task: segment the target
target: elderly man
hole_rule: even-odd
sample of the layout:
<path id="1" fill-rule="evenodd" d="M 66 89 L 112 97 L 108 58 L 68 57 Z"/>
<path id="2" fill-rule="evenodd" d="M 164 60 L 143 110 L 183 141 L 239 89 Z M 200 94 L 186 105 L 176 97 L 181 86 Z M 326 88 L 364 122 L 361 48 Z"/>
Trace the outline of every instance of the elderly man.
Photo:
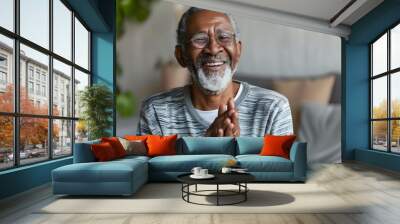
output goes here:
<path id="1" fill-rule="evenodd" d="M 276 135 L 283 135 L 292 134 L 293 130 L 291 113 L 288 101 L 285 97 L 275 92 L 231 79 L 237 69 L 241 53 L 242 47 L 236 24 L 230 15 L 223 13 L 192 7 L 184 13 L 179 23 L 177 31 L 177 44 L 175 50 L 175 55 L 178 62 L 190 71 L 192 79 L 192 84 L 184 87 L 178 88 L 149 97 L 143 102 L 140 114 L 140 120 L 138 126 L 138 135 L 152 134 L 157 135 L 168 135 L 177 134 L 181 136 L 263 136 L 267 134 Z"/>

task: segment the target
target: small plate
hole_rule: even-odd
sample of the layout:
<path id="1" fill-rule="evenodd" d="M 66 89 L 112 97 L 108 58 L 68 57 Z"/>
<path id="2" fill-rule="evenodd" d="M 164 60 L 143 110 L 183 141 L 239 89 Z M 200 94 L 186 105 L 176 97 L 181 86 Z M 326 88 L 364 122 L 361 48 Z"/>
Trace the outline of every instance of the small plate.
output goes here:
<path id="1" fill-rule="evenodd" d="M 216 177 L 214 175 L 210 174 L 202 176 L 200 175 L 196 175 L 192 174 L 191 176 L 190 174 L 190 178 L 197 179 L 210 179 Z"/>

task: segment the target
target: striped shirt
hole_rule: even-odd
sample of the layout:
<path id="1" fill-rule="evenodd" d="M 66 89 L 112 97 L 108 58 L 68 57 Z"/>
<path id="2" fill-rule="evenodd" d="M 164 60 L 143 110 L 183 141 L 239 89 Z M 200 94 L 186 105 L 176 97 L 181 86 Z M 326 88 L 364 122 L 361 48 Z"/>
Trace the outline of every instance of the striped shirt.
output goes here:
<path id="1" fill-rule="evenodd" d="M 190 93 L 190 85 L 173 89 L 169 91 L 160 93 L 147 98 L 142 104 L 139 123 L 137 129 L 137 135 L 170 135 L 177 134 L 180 136 L 204 136 L 210 124 L 200 116 L 192 104 Z M 287 135 L 293 133 L 292 117 L 290 107 L 287 98 L 277 92 L 252 85 L 244 82 L 240 82 L 243 87 L 242 92 L 235 102 L 235 106 L 238 112 L 239 116 L 240 135 L 245 136 L 260 137 L 267 134 L 276 135 Z"/>

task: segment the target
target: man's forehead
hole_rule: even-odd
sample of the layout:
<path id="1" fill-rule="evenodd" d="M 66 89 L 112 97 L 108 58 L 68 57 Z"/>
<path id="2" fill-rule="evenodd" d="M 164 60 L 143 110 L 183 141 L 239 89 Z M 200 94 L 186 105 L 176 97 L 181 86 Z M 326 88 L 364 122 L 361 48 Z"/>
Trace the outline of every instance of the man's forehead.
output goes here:
<path id="1" fill-rule="evenodd" d="M 229 18 L 226 14 L 220 12 L 208 10 L 203 10 L 196 12 L 192 15 L 190 17 L 187 24 L 187 30 L 189 33 L 193 33 L 202 31 L 206 31 L 209 29 L 208 28 L 216 26 L 231 29 L 233 29 L 231 22 Z"/>

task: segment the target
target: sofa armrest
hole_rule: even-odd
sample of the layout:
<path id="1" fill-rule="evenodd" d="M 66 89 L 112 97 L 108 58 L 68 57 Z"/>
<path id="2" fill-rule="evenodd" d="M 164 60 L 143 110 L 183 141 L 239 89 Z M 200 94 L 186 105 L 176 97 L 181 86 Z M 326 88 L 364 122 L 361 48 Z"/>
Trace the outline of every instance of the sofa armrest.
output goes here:
<path id="1" fill-rule="evenodd" d="M 99 140 L 94 140 L 96 141 L 91 141 L 79 143 L 75 143 L 74 145 L 73 162 L 74 163 L 78 163 L 95 162 L 96 160 L 91 150 L 91 146 L 92 144 L 96 144 L 100 142 Z"/>
<path id="2" fill-rule="evenodd" d="M 304 181 L 306 180 L 307 166 L 307 143 L 305 142 L 297 142 L 297 141 L 293 143 L 293 144 L 290 151 L 290 159 L 293 163 L 294 168 L 293 172 L 293 176 L 295 181 Z"/>

